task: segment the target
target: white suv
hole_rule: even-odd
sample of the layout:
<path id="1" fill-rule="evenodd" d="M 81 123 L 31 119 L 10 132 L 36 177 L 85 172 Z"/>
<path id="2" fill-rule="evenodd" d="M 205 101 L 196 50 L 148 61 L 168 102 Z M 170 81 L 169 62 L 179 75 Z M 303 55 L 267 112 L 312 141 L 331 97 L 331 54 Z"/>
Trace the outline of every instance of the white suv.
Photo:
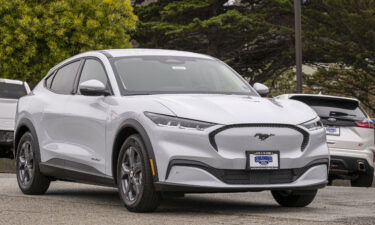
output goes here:
<path id="1" fill-rule="evenodd" d="M 139 49 L 86 52 L 68 59 L 51 69 L 47 75 L 33 90 L 32 94 L 19 100 L 16 122 L 17 128 L 15 139 L 17 176 L 20 189 L 27 194 L 43 194 L 47 189 L 51 181 L 58 179 L 106 185 L 117 187 L 124 204 L 129 210 L 138 212 L 151 211 L 156 208 L 162 192 L 238 192 L 270 190 L 278 203 L 284 206 L 302 207 L 312 203 L 318 189 L 326 185 L 328 177 L 329 152 L 326 143 L 325 131 L 316 113 L 305 104 L 294 101 L 261 98 L 258 93 L 265 93 L 268 89 L 259 84 L 254 88 L 226 64 L 209 56 L 179 51 Z"/>
<path id="2" fill-rule="evenodd" d="M 294 99 L 305 103 L 314 109 L 320 117 L 326 128 L 327 137 L 327 141 L 331 156 L 330 175 L 330 180 L 335 179 L 350 179 L 352 186 L 363 187 L 368 187 L 372 185 L 374 172 L 375 153 L 374 138 L 374 125 L 369 117 L 361 107 L 358 99 L 323 95 L 301 94 L 286 94 L 278 97 L 280 99 Z"/>
<path id="3" fill-rule="evenodd" d="M 0 79 L 0 158 L 12 158 L 13 156 L 11 148 L 12 148 L 13 144 L 14 129 L 16 110 L 18 99 L 23 96 L 27 95 L 30 91 L 30 89 L 26 82 L 18 81 L 19 80 Z"/>

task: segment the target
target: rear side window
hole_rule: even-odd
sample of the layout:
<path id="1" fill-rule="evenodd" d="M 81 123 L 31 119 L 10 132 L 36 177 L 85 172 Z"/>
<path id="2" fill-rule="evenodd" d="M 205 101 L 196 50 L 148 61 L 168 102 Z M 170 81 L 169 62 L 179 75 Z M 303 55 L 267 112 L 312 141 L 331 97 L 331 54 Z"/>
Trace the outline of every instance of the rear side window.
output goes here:
<path id="1" fill-rule="evenodd" d="M 361 121 L 367 117 L 360 107 L 358 102 L 356 101 L 345 99 L 334 99 L 322 98 L 306 96 L 293 96 L 292 99 L 301 101 L 305 103 L 315 110 L 321 118 L 330 118 L 330 117 L 338 119 Z"/>
<path id="2" fill-rule="evenodd" d="M 18 99 L 27 94 L 27 92 L 24 85 L 15 84 L 5 83 L 0 83 L 0 98 L 17 99 Z"/>
<path id="3" fill-rule="evenodd" d="M 62 94 L 71 94 L 73 90 L 73 87 L 77 73 L 80 64 L 80 60 L 75 62 L 71 63 L 59 69 L 55 75 L 52 82 L 51 87 L 50 89 L 57 93 Z"/>

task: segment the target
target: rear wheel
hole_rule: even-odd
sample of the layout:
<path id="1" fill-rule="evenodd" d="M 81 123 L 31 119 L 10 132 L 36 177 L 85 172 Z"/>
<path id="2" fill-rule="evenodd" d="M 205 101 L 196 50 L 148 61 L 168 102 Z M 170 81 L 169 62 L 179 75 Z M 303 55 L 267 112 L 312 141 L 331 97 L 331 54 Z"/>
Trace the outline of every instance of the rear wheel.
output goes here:
<path id="1" fill-rule="evenodd" d="M 373 182 L 373 175 L 372 173 L 370 174 L 360 174 L 357 179 L 351 180 L 351 185 L 354 187 L 371 187 Z"/>
<path id="2" fill-rule="evenodd" d="M 40 172 L 39 167 L 39 163 L 36 156 L 36 151 L 39 149 L 36 140 L 30 132 L 26 132 L 21 138 L 17 148 L 16 161 L 16 168 L 17 178 L 18 184 L 21 190 L 24 194 L 35 195 L 44 194 L 48 189 L 50 184 L 50 180 L 42 174 Z"/>
<path id="3" fill-rule="evenodd" d="M 304 207 L 310 204 L 314 199 L 317 193 L 317 190 L 305 190 L 301 191 L 283 190 L 279 190 L 275 191 L 271 191 L 272 195 L 277 202 L 282 206 L 287 207 Z"/>
<path id="4" fill-rule="evenodd" d="M 155 191 L 153 183 L 153 177 L 151 171 L 151 167 L 149 163 L 145 146 L 140 136 L 136 134 L 127 138 L 121 148 L 118 160 L 117 169 L 117 180 L 120 196 L 125 206 L 129 211 L 136 212 L 150 212 L 155 210 L 159 204 L 160 200 L 160 194 Z"/>

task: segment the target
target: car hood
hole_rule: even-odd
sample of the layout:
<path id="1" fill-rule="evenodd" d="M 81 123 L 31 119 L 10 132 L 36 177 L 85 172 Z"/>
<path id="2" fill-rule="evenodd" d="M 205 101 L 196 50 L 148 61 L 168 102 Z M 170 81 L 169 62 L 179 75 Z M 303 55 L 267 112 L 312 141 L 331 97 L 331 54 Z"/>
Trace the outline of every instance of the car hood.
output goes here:
<path id="1" fill-rule="evenodd" d="M 14 130 L 15 117 L 16 113 L 17 104 L 18 100 L 16 99 L 0 99 L 0 130 Z"/>
<path id="2" fill-rule="evenodd" d="M 183 94 L 178 95 L 154 95 L 153 98 L 174 113 L 176 116 L 186 118 L 222 124 L 264 123 L 289 124 L 297 125 L 317 117 L 317 114 L 308 106 L 300 102 L 292 100 L 281 100 L 257 97 L 252 97 L 240 95 L 213 95 L 193 94 L 189 95 Z"/>

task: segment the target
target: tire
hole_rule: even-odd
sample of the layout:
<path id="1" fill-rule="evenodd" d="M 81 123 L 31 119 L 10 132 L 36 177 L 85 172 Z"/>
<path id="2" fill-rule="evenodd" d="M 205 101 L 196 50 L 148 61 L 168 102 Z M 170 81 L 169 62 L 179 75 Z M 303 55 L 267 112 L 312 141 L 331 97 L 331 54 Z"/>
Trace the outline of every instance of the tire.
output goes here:
<path id="1" fill-rule="evenodd" d="M 365 173 L 367 174 L 360 174 L 357 179 L 351 180 L 351 186 L 354 187 L 371 187 L 373 182 L 373 173 L 369 174 Z"/>
<path id="2" fill-rule="evenodd" d="M 117 168 L 117 183 L 120 196 L 126 208 L 132 212 L 153 212 L 158 206 L 161 198 L 160 193 L 155 191 L 153 183 L 153 178 L 150 164 L 146 149 L 142 139 L 138 134 L 134 134 L 126 139 L 121 148 L 118 159 Z"/>
<path id="3" fill-rule="evenodd" d="M 37 155 L 39 152 L 39 146 L 34 136 L 30 132 L 26 132 L 20 139 L 16 153 L 16 170 L 18 186 L 24 194 L 33 195 L 38 195 L 43 194 L 49 189 L 50 181 L 47 177 L 40 173 L 39 165 L 39 161 Z"/>
<path id="4" fill-rule="evenodd" d="M 304 207 L 310 204 L 314 199 L 317 193 L 317 190 L 313 190 L 295 191 L 279 190 L 277 191 L 271 191 L 273 197 L 276 201 L 280 205 L 284 207 Z"/>

